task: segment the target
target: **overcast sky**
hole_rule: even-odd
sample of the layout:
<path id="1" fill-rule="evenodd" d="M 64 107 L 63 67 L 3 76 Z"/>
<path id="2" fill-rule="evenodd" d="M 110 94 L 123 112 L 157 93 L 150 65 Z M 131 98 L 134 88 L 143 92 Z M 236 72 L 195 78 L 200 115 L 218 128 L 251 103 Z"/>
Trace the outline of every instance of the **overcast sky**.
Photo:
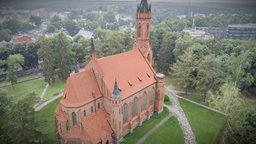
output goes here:
<path id="1" fill-rule="evenodd" d="M 152 1 L 156 2 L 161 1 L 176 2 L 192 2 L 190 3 L 197 2 L 213 2 L 224 3 L 222 2 L 227 3 L 239 3 L 244 4 L 249 3 L 247 4 L 252 3 L 254 3 L 255 5 L 256 1 L 256 0 L 149 0 L 147 1 Z M 139 1 L 141 0 L 136 0 Z"/>

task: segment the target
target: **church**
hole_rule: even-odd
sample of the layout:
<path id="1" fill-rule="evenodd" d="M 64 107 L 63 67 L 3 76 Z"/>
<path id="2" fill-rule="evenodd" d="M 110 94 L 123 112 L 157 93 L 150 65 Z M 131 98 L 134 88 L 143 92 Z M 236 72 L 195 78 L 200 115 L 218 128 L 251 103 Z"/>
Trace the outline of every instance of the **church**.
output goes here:
<path id="1" fill-rule="evenodd" d="M 55 110 L 55 116 L 56 134 L 60 142 L 64 144 L 74 143 L 81 144 L 103 144 L 118 143 L 122 141 L 124 136 L 132 132 L 137 127 L 143 125 L 144 121 L 149 120 L 153 113 L 160 113 L 163 111 L 164 89 L 164 75 L 160 73 L 156 73 L 152 66 L 152 51 L 149 37 L 151 12 L 151 5 L 145 0 L 141 0 L 137 7 L 136 18 L 136 39 L 134 44 L 132 50 L 118 54 L 101 58 L 97 58 L 93 40 L 91 43 L 91 55 L 85 67 L 80 69 L 78 68 L 70 74 L 66 82 L 63 94 L 59 104 Z"/>

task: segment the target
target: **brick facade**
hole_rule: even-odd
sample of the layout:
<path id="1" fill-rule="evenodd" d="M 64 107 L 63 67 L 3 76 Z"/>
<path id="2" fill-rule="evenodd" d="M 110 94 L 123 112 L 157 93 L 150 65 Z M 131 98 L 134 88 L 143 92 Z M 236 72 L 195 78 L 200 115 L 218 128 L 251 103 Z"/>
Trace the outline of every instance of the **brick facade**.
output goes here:
<path id="1" fill-rule="evenodd" d="M 150 23 L 151 7 L 146 0 L 142 0 L 140 5 L 138 7 L 136 16 L 137 24 L 136 28 L 137 32 L 136 41 L 132 50 L 128 52 L 123 53 L 103 58 L 97 59 L 94 45 L 92 40 L 91 58 L 83 69 L 79 69 L 71 74 L 67 80 L 65 87 L 63 96 L 58 106 L 55 111 L 55 117 L 56 133 L 61 143 L 79 143 L 83 144 L 88 143 L 119 143 L 127 133 L 133 133 L 133 129 L 140 125 L 142 125 L 144 121 L 150 118 L 154 112 L 160 113 L 163 109 L 164 89 L 164 74 L 156 74 L 152 66 L 152 52 L 149 40 L 149 29 Z"/>

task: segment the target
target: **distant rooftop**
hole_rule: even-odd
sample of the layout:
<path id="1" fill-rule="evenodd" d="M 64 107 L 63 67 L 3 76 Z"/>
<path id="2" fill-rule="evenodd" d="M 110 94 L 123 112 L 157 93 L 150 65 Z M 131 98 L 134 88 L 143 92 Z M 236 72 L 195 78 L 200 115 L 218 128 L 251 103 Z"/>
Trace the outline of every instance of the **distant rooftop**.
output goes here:
<path id="1" fill-rule="evenodd" d="M 251 23 L 247 24 L 238 24 L 228 25 L 228 27 L 237 28 L 243 27 L 244 28 L 256 28 L 256 24 L 254 23 Z"/>

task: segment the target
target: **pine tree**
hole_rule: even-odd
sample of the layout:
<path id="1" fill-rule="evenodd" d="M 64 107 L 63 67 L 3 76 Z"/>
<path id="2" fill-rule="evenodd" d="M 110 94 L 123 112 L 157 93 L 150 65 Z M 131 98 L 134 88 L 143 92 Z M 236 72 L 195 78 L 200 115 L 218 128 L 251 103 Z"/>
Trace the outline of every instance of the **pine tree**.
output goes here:
<path id="1" fill-rule="evenodd" d="M 57 36 L 57 40 L 56 53 L 57 51 L 56 57 L 57 63 L 59 70 L 58 74 L 60 78 L 64 81 L 66 80 L 69 75 L 71 68 L 70 70 L 72 60 L 71 57 L 71 49 L 70 42 L 66 36 L 62 33 L 61 33 Z"/>
<path id="2" fill-rule="evenodd" d="M 174 57 L 175 59 L 173 52 L 172 52 L 175 47 L 175 40 L 177 39 L 177 35 L 174 33 L 167 33 L 165 36 L 161 45 L 161 47 L 159 51 L 159 57 L 157 62 L 156 60 L 158 71 L 159 71 L 165 74 L 168 74 L 170 66 L 170 65 L 174 63 Z"/>
<path id="3" fill-rule="evenodd" d="M 54 56 L 53 49 L 51 48 L 49 40 L 43 37 L 42 39 L 41 37 L 40 44 L 40 49 L 38 50 L 38 54 L 41 61 L 42 61 L 43 70 L 44 78 L 45 76 L 45 81 L 50 85 L 52 85 L 53 84 L 55 79 L 54 70 Z"/>
<path id="4" fill-rule="evenodd" d="M 192 50 L 186 50 L 185 53 L 178 57 L 178 59 L 176 63 L 171 67 L 171 71 L 170 73 L 174 78 L 178 85 L 184 88 L 187 95 L 187 88 L 191 87 L 195 87 L 195 83 L 196 79 L 197 69 L 199 61 L 194 57 L 193 52 Z"/>

